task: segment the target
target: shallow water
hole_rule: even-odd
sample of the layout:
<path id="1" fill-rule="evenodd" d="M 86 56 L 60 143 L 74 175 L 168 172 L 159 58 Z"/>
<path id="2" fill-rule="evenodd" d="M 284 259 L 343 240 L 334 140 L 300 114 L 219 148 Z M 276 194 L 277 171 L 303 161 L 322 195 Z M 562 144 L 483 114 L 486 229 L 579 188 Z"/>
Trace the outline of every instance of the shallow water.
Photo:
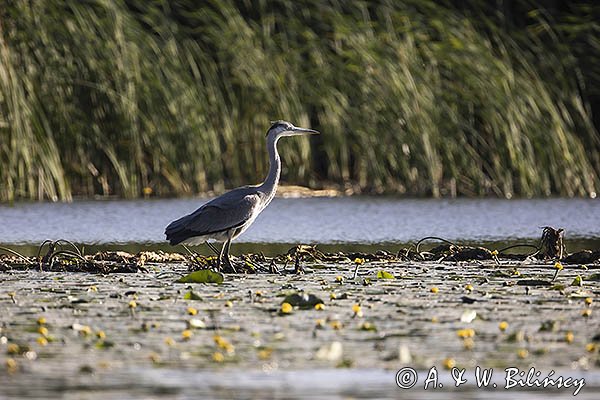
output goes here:
<path id="1" fill-rule="evenodd" d="M 507 365 L 526 369 L 535 364 L 545 374 L 554 369 L 561 375 L 584 378 L 587 384 L 577 398 L 596 399 L 600 391 L 598 352 L 590 353 L 585 346 L 597 335 L 598 317 L 595 310 L 588 318 L 582 317 L 583 297 L 595 297 L 597 265 L 584 269 L 568 265 L 555 281 L 565 288 L 559 291 L 552 286 L 525 287 L 515 283 L 517 279 L 550 280 L 556 271 L 551 263 L 519 266 L 519 276 L 512 273 L 517 264 L 487 265 L 479 263 L 367 263 L 361 269 L 359 277 L 372 277 L 382 268 L 400 279 L 373 280 L 369 286 L 351 280 L 355 267 L 352 263 L 307 266 L 307 275 L 228 275 L 224 285 L 195 285 L 193 290 L 203 298 L 202 302 L 182 299 L 187 288 L 172 283 L 187 267 L 183 265 L 150 265 L 149 273 L 105 275 L 43 272 L 34 270 L 1 273 L 0 306 L 0 353 L 0 398 L 89 398 L 116 399 L 159 398 L 174 399 L 199 398 L 396 398 L 404 396 L 415 398 L 542 398 L 571 396 L 572 389 L 503 390 L 499 379 L 498 389 L 480 390 L 472 382 L 456 389 L 442 362 L 450 356 L 470 374 L 477 365 L 501 372 Z M 325 199 L 277 199 L 233 248 L 235 254 L 279 246 L 278 253 L 285 251 L 287 243 L 324 242 L 320 249 L 335 251 L 348 248 L 369 250 L 384 243 L 390 249 L 428 235 L 444 236 L 453 240 L 509 244 L 517 239 L 538 240 L 543 224 L 566 228 L 568 242 L 600 243 L 600 202 L 588 200 L 409 200 L 361 197 Z M 128 243 L 147 243 L 150 248 L 167 248 L 161 232 L 169 221 L 198 207 L 204 200 L 181 200 L 76 202 L 72 204 L 23 203 L 0 207 L 0 243 L 28 243 L 33 255 L 42 240 L 64 238 L 81 243 L 114 243 L 113 248 L 130 250 Z M 407 365 L 418 369 L 421 385 L 428 369 L 437 364 L 443 388 L 425 391 L 421 386 L 401 391 L 394 382 L 396 370 Z M 325 310 L 297 310 L 290 316 L 277 314 L 285 289 L 301 289 L 325 299 Z M 315 355 L 334 341 L 343 344 L 343 360 L 350 360 L 351 369 L 336 368 L 338 361 L 322 361 Z M 232 341 L 236 351 L 222 365 L 213 361 L 215 331 Z M 18 372 L 5 374 L 9 341 L 29 346 L 37 357 L 15 356 Z M 187 306 L 194 306 L 207 329 L 197 329 L 189 341 L 180 338 L 190 318 Z M 104 332 L 113 346 L 96 348 L 96 335 L 83 336 L 72 328 L 76 322 Z M 43 314 L 53 340 L 45 346 L 39 346 L 36 319 Z M 456 331 L 471 325 L 476 332 L 473 349 L 467 351 Z M 342 322 L 340 331 L 328 324 L 322 329 L 313 328 L 317 319 Z M 539 326 L 548 320 L 556 321 L 556 330 L 542 333 Z M 469 324 L 461 321 L 465 310 L 475 310 L 477 318 Z M 400 361 L 401 345 L 409 349 L 411 361 L 407 364 Z M 507 337 L 514 332 L 524 332 L 528 340 L 513 342 Z M 353 304 L 360 304 L 365 314 L 363 318 L 354 318 Z M 376 325 L 377 333 L 359 328 L 364 320 Z M 261 348 L 272 349 L 265 361 L 259 357 Z M 509 321 L 506 334 L 497 328 L 500 321 Z M 138 305 L 133 315 L 128 305 L 134 297 Z M 574 332 L 573 342 L 564 340 L 567 329 Z M 518 349 L 528 349 L 527 359 L 520 359 Z M 583 287 L 570 284 L 581 274 Z M 166 345 L 166 337 L 175 338 L 175 346 Z M 145 322 L 157 322 L 150 330 L 143 328 Z"/>
<path id="2" fill-rule="evenodd" d="M 506 383 L 494 375 L 488 389 L 480 389 L 472 382 L 467 382 L 457 390 L 449 371 L 441 371 L 438 382 L 444 386 L 435 388 L 431 383 L 426 391 L 422 382 L 410 389 L 400 389 L 394 385 L 396 371 L 375 369 L 325 369 L 274 371 L 269 372 L 240 370 L 226 371 L 186 371 L 161 368 L 135 368 L 116 375 L 98 373 L 92 380 L 88 376 L 76 377 L 60 380 L 36 381 L 26 389 L 8 387 L 12 398 L 45 398 L 60 397 L 64 399 L 94 398 L 111 399 L 139 399 L 156 398 L 159 393 L 161 399 L 237 398 L 302 399 L 311 398 L 328 399 L 397 399 L 406 396 L 416 399 L 507 399 L 540 399 L 572 397 L 573 388 L 537 390 L 517 387 L 505 389 Z M 577 395 L 576 399 L 596 399 L 600 392 L 600 379 L 597 373 L 586 371 L 559 371 L 556 375 L 573 376 L 585 379 L 585 387 Z M 417 371 L 422 381 L 429 371 Z"/>
<path id="3" fill-rule="evenodd" d="M 346 198 L 328 198 L 276 199 L 258 218 L 252 227 L 236 240 L 237 243 L 365 243 L 406 243 L 430 235 L 440 236 L 450 240 L 473 241 L 493 241 L 515 239 L 540 238 L 540 227 L 546 225 L 565 228 L 567 238 L 600 239 L 600 201 L 587 199 L 545 199 L 523 200 L 471 199 L 437 200 L 382 197 L 350 197 Z M 191 212 L 204 203 L 208 199 L 162 199 L 158 200 L 113 201 L 78 201 L 70 204 L 52 203 L 18 203 L 12 206 L 0 205 L 0 244 L 38 244 L 44 240 L 60 238 L 82 243 L 164 243 L 164 228 L 170 221 Z"/>
<path id="4" fill-rule="evenodd" d="M 600 394 L 599 350 L 589 350 L 586 345 L 596 340 L 599 315 L 595 312 L 597 281 L 590 279 L 599 271 L 600 265 L 589 265 L 587 269 L 568 266 L 553 281 L 564 289 L 533 283 L 551 280 L 555 270 L 552 264 L 493 263 L 371 262 L 362 265 L 356 282 L 352 277 L 356 266 L 349 263 L 305 264 L 307 274 L 227 275 L 223 285 L 192 285 L 199 300 L 186 300 L 183 295 L 191 289 L 173 281 L 188 268 L 180 264 L 147 264 L 148 273 L 106 275 L 30 270 L 10 270 L 0 274 L 0 399 L 24 398 L 101 399 L 232 399 L 372 399 L 414 398 L 419 399 L 571 398 L 574 388 L 515 387 L 504 391 L 505 368 L 517 368 L 524 373 L 534 366 L 543 379 L 554 371 L 556 376 L 586 381 L 577 399 L 598 399 Z M 294 309 L 289 315 L 278 312 L 285 295 L 300 289 L 323 300 L 324 308 Z M 408 367 L 415 368 L 417 381 L 412 389 L 400 389 L 395 382 L 396 371 Z M 477 366 L 493 370 L 493 381 L 498 387 L 476 388 L 474 374 Z M 444 364 L 449 357 L 465 372 L 466 383 L 457 388 Z M 439 388 L 424 390 L 424 382 L 433 367 L 439 372 Z M 469 348 L 458 333 L 466 328 L 473 329 L 473 344 Z M 41 345 L 38 317 L 43 316 L 49 342 Z M 223 351 L 214 336 L 219 335 L 232 345 L 231 351 Z M 381 269 L 393 274 L 398 279 L 374 279 Z M 26 353 L 9 352 L 9 344 L 18 344 Z M 6 374 L 9 357 L 17 364 L 16 370 Z M 582 276 L 582 286 L 570 286 L 576 276 Z M 191 337 L 182 334 L 196 320 Z M 581 313 L 583 308 L 594 311 L 585 318 Z M 499 327 L 500 320 L 509 323 L 503 332 Z M 213 355 L 220 351 L 224 358 L 218 362 Z M 585 297 L 593 298 L 592 305 L 585 305 Z M 568 331 L 572 333 L 571 341 L 564 338 Z M 367 321 L 374 329 L 363 329 Z M 135 312 L 129 306 L 135 298 Z M 360 304 L 360 316 L 354 309 Z"/>

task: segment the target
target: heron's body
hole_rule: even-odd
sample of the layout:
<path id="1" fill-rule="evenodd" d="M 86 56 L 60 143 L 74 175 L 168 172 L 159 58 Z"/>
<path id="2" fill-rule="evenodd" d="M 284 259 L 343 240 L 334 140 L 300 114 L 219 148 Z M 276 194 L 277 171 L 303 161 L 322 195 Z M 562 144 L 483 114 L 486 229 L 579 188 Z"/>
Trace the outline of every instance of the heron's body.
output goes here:
<path id="1" fill-rule="evenodd" d="M 173 245 L 179 244 L 194 245 L 202 244 L 210 239 L 220 242 L 225 242 L 229 237 L 233 240 L 246 230 L 266 205 L 267 195 L 259 190 L 259 186 L 244 186 L 233 190 L 208 202 L 194 212 L 171 223 L 167 228 L 165 232 L 169 241 Z"/>
<path id="2" fill-rule="evenodd" d="M 165 230 L 166 237 L 172 245 L 181 244 L 197 245 L 206 242 L 210 239 L 225 243 L 219 257 L 219 265 L 224 254 L 225 263 L 232 269 L 229 257 L 229 248 L 231 241 L 243 233 L 253 223 L 256 218 L 269 204 L 275 195 L 277 188 L 281 171 L 281 162 L 276 146 L 280 137 L 297 135 L 319 133 L 313 130 L 295 127 L 291 123 L 284 121 L 276 121 L 267 132 L 267 144 L 270 164 L 268 176 L 262 184 L 253 186 L 245 186 L 234 189 L 208 202 L 192 213 L 170 223 Z"/>

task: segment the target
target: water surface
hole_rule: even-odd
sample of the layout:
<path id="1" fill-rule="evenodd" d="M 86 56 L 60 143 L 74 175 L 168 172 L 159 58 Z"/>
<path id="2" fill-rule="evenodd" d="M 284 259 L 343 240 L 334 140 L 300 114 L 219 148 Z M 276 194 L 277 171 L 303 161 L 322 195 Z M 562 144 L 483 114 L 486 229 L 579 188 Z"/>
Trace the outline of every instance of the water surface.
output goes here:
<path id="1" fill-rule="evenodd" d="M 406 243 L 430 235 L 441 236 L 450 240 L 471 241 L 490 241 L 539 238 L 541 232 L 540 227 L 548 225 L 565 228 L 567 238 L 600 239 L 600 201 L 587 199 L 546 199 L 524 200 L 474 199 L 435 200 L 421 199 L 402 199 L 386 197 L 349 197 L 345 198 L 312 198 L 290 199 L 277 198 L 258 218 L 252 227 L 236 240 L 237 243 L 299 243 Z M 38 244 L 44 240 L 60 238 L 87 244 L 126 243 L 164 243 L 164 228 L 170 221 L 193 211 L 209 199 L 163 199 L 159 200 L 109 201 L 78 201 L 70 204 L 56 203 L 18 203 L 12 206 L 0 205 L 0 244 Z"/>

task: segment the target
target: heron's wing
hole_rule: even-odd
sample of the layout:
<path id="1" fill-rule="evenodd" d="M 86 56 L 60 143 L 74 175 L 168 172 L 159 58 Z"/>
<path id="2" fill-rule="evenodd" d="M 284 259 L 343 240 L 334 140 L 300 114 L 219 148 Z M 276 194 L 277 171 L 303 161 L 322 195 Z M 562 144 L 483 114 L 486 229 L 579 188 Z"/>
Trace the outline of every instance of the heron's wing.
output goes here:
<path id="1" fill-rule="evenodd" d="M 233 190 L 207 203 L 191 214 L 172 222 L 165 230 L 168 239 L 173 243 L 178 243 L 190 237 L 206 235 L 226 231 L 241 226 L 251 218 L 254 212 L 260 204 L 263 194 L 250 187 L 244 187 Z"/>
<path id="2" fill-rule="evenodd" d="M 243 196 L 218 198 L 202 207 L 190 215 L 190 219 L 186 225 L 186 228 L 196 233 L 202 234 L 206 234 L 224 231 L 241 226 L 251 218 L 260 201 L 260 196 L 257 194 L 247 194 Z"/>

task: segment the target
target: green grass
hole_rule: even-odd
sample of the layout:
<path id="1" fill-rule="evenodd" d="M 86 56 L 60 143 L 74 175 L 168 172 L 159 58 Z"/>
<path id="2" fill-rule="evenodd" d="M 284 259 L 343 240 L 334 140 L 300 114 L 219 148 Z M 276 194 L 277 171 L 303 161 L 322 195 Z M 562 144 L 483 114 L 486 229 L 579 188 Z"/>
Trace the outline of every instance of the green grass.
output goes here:
<path id="1" fill-rule="evenodd" d="M 577 60 L 539 13 L 530 13 L 537 23 L 516 33 L 501 27 L 501 18 L 489 18 L 475 7 L 469 13 L 430 1 L 385 2 L 241 1 L 178 2 L 101 0 L 77 2 L 13 0 L 0 10 L 0 201 L 31 199 L 70 200 L 73 195 L 117 195 L 128 198 L 141 197 L 143 188 L 152 188 L 154 195 L 167 196 L 222 190 L 262 180 L 267 171 L 264 135 L 270 120 L 284 118 L 302 126 L 312 126 L 324 132 L 319 138 L 282 140 L 283 181 L 316 187 L 333 185 L 359 192 L 438 196 L 450 195 L 543 196 L 555 195 L 584 196 L 597 192 L 600 185 L 600 140 L 582 89 Z M 598 29 L 597 21 L 585 21 L 587 29 Z"/>

